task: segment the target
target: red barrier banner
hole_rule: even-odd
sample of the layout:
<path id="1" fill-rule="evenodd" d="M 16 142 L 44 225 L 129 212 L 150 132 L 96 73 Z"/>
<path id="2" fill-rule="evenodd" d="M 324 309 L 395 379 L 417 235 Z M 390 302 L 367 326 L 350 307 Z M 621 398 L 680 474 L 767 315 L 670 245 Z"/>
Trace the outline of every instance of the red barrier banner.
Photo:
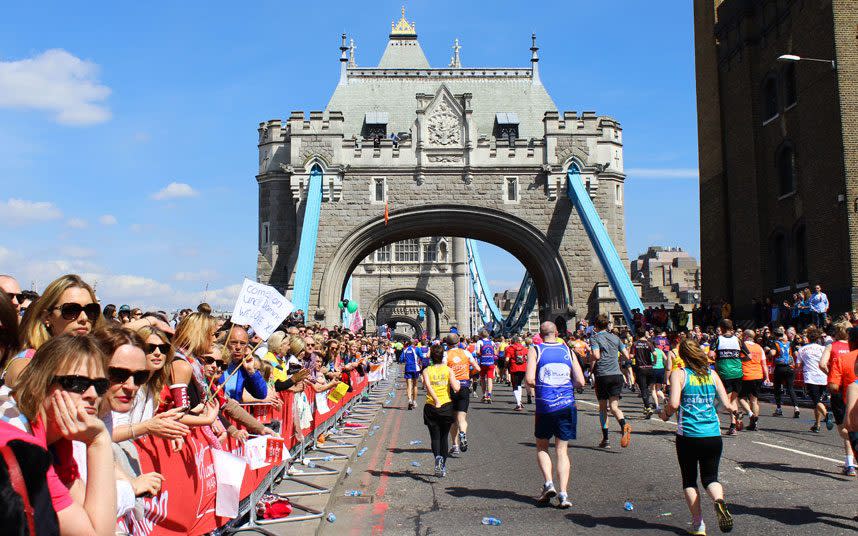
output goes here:
<path id="1" fill-rule="evenodd" d="M 223 526 L 231 520 L 214 515 L 217 485 L 210 445 L 198 427 L 186 436 L 183 448 L 178 452 L 173 452 L 168 441 L 148 436 L 135 440 L 142 472 L 159 472 L 165 479 L 163 487 L 158 496 L 143 499 L 143 520 L 132 520 L 129 530 L 135 535 L 154 536 L 202 535 Z M 286 391 L 279 394 L 284 403 L 281 413 L 275 416 L 270 404 L 248 405 L 246 409 L 263 422 L 280 419 L 281 423 L 282 448 L 292 450 L 298 443 L 295 432 L 296 421 L 293 409 L 296 393 Z M 312 409 L 312 421 L 309 427 L 302 430 L 302 436 L 308 438 L 340 409 L 363 391 L 368 384 L 367 377 L 351 371 L 349 375 L 351 389 L 338 404 L 328 403 L 328 410 L 323 415 L 317 412 L 315 406 L 315 390 L 309 385 L 304 392 Z M 250 496 L 261 484 L 276 464 L 256 470 L 246 469 L 240 492 L 241 500 Z M 223 449 L 244 457 L 244 445 L 229 437 Z"/>

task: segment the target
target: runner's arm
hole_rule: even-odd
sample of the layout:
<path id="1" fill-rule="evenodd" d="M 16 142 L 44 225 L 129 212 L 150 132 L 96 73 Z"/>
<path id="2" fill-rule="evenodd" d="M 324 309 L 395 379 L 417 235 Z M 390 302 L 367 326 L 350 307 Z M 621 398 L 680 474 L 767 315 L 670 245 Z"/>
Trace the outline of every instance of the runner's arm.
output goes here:
<path id="1" fill-rule="evenodd" d="M 819 362 L 819 369 L 823 372 L 827 374 L 829 373 L 829 366 L 832 346 L 829 344 L 825 346 L 825 347 L 822 355 Z"/>
<path id="2" fill-rule="evenodd" d="M 847 407 L 844 421 L 844 425 L 847 430 L 851 432 L 855 432 L 858 431 L 858 381 L 852 383 L 847 387 L 846 398 L 846 403 Z"/>
<path id="3" fill-rule="evenodd" d="M 681 399 L 681 389 L 671 389 L 670 391 L 670 398 L 664 406 L 661 413 L 660 417 L 665 421 L 669 420 L 670 416 L 677 412 Z M 671 385 L 675 386 L 684 384 L 684 379 L 685 371 L 682 369 L 678 369 L 671 371 L 669 378 Z"/>
<path id="4" fill-rule="evenodd" d="M 728 395 L 720 378 L 714 371 L 712 374 L 718 396 L 722 404 L 734 415 L 738 412 L 738 406 L 736 402 L 731 401 L 729 395 Z"/>
<path id="5" fill-rule="evenodd" d="M 530 348 L 528 351 L 527 364 L 525 376 L 525 382 L 528 387 L 535 387 L 536 383 L 537 352 L 535 348 Z"/>
<path id="6" fill-rule="evenodd" d="M 583 387 L 586 383 L 583 372 L 579 363 L 577 359 L 573 356 L 571 360 L 572 364 L 572 372 L 571 376 L 574 387 Z"/>
<path id="7" fill-rule="evenodd" d="M 458 379 L 456 379 L 455 374 L 451 373 L 449 375 L 448 374 L 449 384 L 451 388 L 454 392 L 458 393 L 461 387 L 461 385 Z"/>
<path id="8" fill-rule="evenodd" d="M 472 367 L 473 367 L 475 372 L 479 373 L 480 371 L 480 367 L 476 359 L 474 358 L 472 354 L 469 357 L 469 362 Z"/>
<path id="9" fill-rule="evenodd" d="M 438 398 L 431 385 L 428 378 L 428 371 L 424 370 L 421 375 L 421 378 L 428 395 L 432 398 L 433 402 L 433 406 L 438 407 L 439 403 Z"/>

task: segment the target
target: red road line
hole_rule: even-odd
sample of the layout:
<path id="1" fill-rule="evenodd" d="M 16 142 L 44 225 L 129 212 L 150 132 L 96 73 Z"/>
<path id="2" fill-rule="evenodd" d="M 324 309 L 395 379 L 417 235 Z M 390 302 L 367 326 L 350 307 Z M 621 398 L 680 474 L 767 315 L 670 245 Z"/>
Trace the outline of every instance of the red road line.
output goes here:
<path id="1" fill-rule="evenodd" d="M 392 449 L 396 448 L 403 415 L 403 411 L 400 411 L 392 430 L 392 440 L 389 446 L 384 465 L 385 470 L 381 476 L 376 492 L 376 499 L 380 499 L 384 497 L 389 477 L 386 469 L 392 465 L 393 454 Z M 384 534 L 385 515 L 388 508 L 388 502 L 377 502 L 373 510 L 373 515 L 378 518 L 372 529 L 372 534 Z"/>

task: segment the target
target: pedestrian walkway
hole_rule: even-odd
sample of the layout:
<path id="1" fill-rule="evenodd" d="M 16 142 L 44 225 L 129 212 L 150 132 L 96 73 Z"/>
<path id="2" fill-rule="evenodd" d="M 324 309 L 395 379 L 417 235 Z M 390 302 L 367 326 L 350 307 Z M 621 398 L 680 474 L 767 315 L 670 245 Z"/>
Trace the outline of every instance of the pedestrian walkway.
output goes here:
<path id="1" fill-rule="evenodd" d="M 542 481 L 535 462 L 532 406 L 525 405 L 525 412 L 516 412 L 510 386 L 497 385 L 492 406 L 477 402 L 470 407 L 469 452 L 448 461 L 448 476 L 440 480 L 433 475 L 433 464 L 421 411 L 408 411 L 401 380 L 393 404 L 378 416 L 376 434 L 366 438 L 367 453 L 351 462 L 352 475 L 340 481 L 326 508 L 338 517 L 335 523 L 322 522 L 318 534 L 339 536 L 369 534 L 468 534 L 553 533 L 576 534 L 591 533 L 684 534 L 688 526 L 687 509 L 680 497 L 674 447 L 675 423 L 643 419 L 640 401 L 634 393 L 624 393 L 621 403 L 635 430 L 630 448 L 604 451 L 596 447 L 601 437 L 593 392 L 587 388 L 579 398 L 579 439 L 570 443 L 572 470 L 569 510 L 533 506 Z M 856 479 L 840 476 L 841 458 L 838 439 L 832 434 L 811 434 L 807 419 L 771 418 L 772 406 L 764 404 L 759 432 L 743 432 L 734 437 L 725 437 L 721 473 L 736 520 L 737 533 L 771 531 L 778 534 L 849 534 L 858 529 L 855 504 Z M 480 520 L 488 515 L 502 520 L 501 528 L 481 526 Z M 718 532 L 710 509 L 704 510 L 713 534 Z M 345 490 L 362 490 L 362 497 L 344 497 Z M 626 501 L 633 503 L 633 511 L 623 510 Z"/>

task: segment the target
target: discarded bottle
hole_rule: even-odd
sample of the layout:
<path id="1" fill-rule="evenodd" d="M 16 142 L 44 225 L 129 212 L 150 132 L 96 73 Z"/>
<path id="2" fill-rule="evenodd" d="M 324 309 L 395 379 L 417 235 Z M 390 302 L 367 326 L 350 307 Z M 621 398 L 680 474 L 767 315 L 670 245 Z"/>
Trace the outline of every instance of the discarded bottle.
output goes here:
<path id="1" fill-rule="evenodd" d="M 316 468 L 316 464 L 314 461 L 310 461 L 305 465 L 310 468 Z"/>
<path id="2" fill-rule="evenodd" d="M 349 490 L 345 492 L 345 496 L 350 497 L 360 497 L 363 495 L 362 491 L 358 490 Z"/>
<path id="3" fill-rule="evenodd" d="M 360 457 L 361 457 L 365 454 L 368 449 L 367 447 L 363 447 L 357 452 L 357 456 Z"/>
<path id="4" fill-rule="evenodd" d="M 327 521 L 331 523 L 333 523 L 336 521 L 336 517 L 334 513 L 332 512 L 330 512 L 327 517 Z"/>
<path id="5" fill-rule="evenodd" d="M 374 430 L 376 430 L 380 429 L 380 425 L 375 425 L 371 428 Z"/>
<path id="6" fill-rule="evenodd" d="M 325 462 L 329 462 L 333 460 L 333 456 L 332 455 L 328 455 L 323 458 L 324 463 Z"/>
<path id="7" fill-rule="evenodd" d="M 422 440 L 413 440 L 408 443 L 412 446 L 413 446 L 422 444 Z"/>
<path id="8" fill-rule="evenodd" d="M 485 525 L 498 526 L 502 524 L 501 520 L 493 517 L 483 517 L 481 521 L 482 524 Z"/>
<path id="9" fill-rule="evenodd" d="M 628 501 L 624 503 L 624 508 L 626 511 L 630 511 L 634 510 L 634 506 L 632 502 Z"/>
<path id="10" fill-rule="evenodd" d="M 420 462 L 416 461 L 412 461 L 411 464 L 411 466 L 415 467 L 419 467 L 421 466 Z"/>
<path id="11" fill-rule="evenodd" d="M 350 476 L 352 474 L 352 470 L 351 467 L 347 467 L 345 471 L 346 476 Z"/>

